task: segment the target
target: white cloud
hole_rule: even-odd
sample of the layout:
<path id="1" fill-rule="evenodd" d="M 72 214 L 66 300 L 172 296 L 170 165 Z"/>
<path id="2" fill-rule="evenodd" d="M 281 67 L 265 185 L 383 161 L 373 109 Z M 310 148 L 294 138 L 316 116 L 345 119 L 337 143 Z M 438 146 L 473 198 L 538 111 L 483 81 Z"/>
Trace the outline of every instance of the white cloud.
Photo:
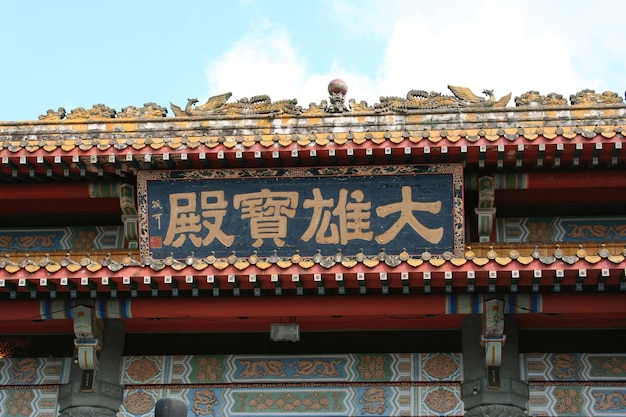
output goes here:
<path id="1" fill-rule="evenodd" d="M 334 61 L 330 68 L 323 73 L 308 73 L 307 61 L 293 46 L 285 30 L 266 22 L 259 29 L 239 40 L 224 54 L 207 67 L 207 76 L 209 81 L 210 95 L 231 91 L 234 99 L 262 94 L 268 94 L 274 100 L 295 98 L 306 109 L 310 103 L 318 103 L 322 100 L 328 100 L 327 86 L 332 79 L 339 78 L 350 81 L 349 89 L 352 90 L 352 85 L 358 85 L 361 92 L 367 91 L 372 97 L 375 93 L 375 80 L 361 74 L 351 73 L 343 69 L 339 61 Z"/>
<path id="2" fill-rule="evenodd" d="M 448 84 L 467 86 L 478 92 L 485 88 L 495 89 L 496 96 L 512 92 L 516 96 L 531 89 L 538 90 L 544 94 L 554 91 L 566 94 L 577 88 L 582 81 L 572 67 L 570 55 L 563 37 L 547 30 L 531 33 L 527 29 L 526 20 L 520 9 L 494 1 L 484 1 L 476 11 L 464 19 L 445 26 L 416 14 L 396 22 L 389 43 L 379 82 L 382 89 L 395 93 L 412 88 L 439 91 L 445 91 Z"/>
<path id="3" fill-rule="evenodd" d="M 337 58 L 328 70 L 312 71 L 307 62 L 308 55 L 296 48 L 285 29 L 266 22 L 252 33 L 242 38 L 207 68 L 211 95 L 232 91 L 235 99 L 258 94 L 269 94 L 272 99 L 296 98 L 302 106 L 328 98 L 327 85 L 331 79 L 339 77 L 348 82 L 348 97 L 374 104 L 382 96 L 404 96 L 411 88 L 448 93 L 447 84 L 470 87 L 476 94 L 488 87 L 499 97 L 511 92 L 516 97 L 529 90 L 537 90 L 544 95 L 553 92 L 568 96 L 588 87 L 600 91 L 608 90 L 606 69 L 592 64 L 594 51 L 590 46 L 594 39 L 601 39 L 601 35 L 595 33 L 585 38 L 580 30 L 573 35 L 567 21 L 553 21 L 560 9 L 552 5 L 540 10 L 541 3 L 487 0 L 468 2 L 446 1 L 438 4 L 439 8 L 425 2 L 399 1 L 389 8 L 380 2 L 365 2 L 366 7 L 360 8 L 347 0 L 337 1 L 333 10 L 339 15 L 352 14 L 346 29 L 355 37 L 354 48 L 363 48 L 363 53 L 368 53 L 367 40 L 358 39 L 358 30 L 366 31 L 376 17 L 385 23 L 385 30 L 377 33 L 387 37 L 384 59 L 372 72 L 347 70 Z M 623 55 L 623 45 L 605 39 L 602 50 Z"/>
<path id="4" fill-rule="evenodd" d="M 263 94 L 269 94 L 273 100 L 289 98 L 293 98 L 294 92 L 301 90 L 306 74 L 306 62 L 304 58 L 299 56 L 296 49 L 292 46 L 285 30 L 274 26 L 266 21 L 261 27 L 238 41 L 224 54 L 208 66 L 207 75 L 211 94 L 218 94 L 229 91 L 237 98 Z"/>

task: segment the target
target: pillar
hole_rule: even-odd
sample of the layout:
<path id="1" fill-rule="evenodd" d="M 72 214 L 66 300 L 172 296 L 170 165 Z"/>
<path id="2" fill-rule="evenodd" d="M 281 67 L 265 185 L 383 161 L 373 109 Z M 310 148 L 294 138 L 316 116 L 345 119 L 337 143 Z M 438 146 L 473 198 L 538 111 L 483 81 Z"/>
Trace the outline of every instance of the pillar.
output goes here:
<path id="1" fill-rule="evenodd" d="M 123 387 L 119 382 L 120 369 L 124 346 L 125 334 L 125 325 L 121 320 L 106 319 L 104 325 L 102 347 L 98 353 L 99 361 L 98 369 L 94 371 L 80 369 L 79 363 L 74 363 L 71 370 L 70 382 L 60 388 L 58 398 L 60 417 L 116 417 L 123 400 Z"/>
<path id="2" fill-rule="evenodd" d="M 461 389 L 461 395 L 466 412 L 464 417 L 526 417 L 526 411 L 529 396 L 527 383 L 520 380 L 520 371 L 518 341 L 518 328 L 515 316 L 505 315 L 505 328 L 506 341 L 502 349 L 501 366 L 486 368 L 486 361 L 485 350 L 482 344 L 483 326 L 481 315 L 472 315 L 464 318 L 462 324 L 463 383 Z"/>

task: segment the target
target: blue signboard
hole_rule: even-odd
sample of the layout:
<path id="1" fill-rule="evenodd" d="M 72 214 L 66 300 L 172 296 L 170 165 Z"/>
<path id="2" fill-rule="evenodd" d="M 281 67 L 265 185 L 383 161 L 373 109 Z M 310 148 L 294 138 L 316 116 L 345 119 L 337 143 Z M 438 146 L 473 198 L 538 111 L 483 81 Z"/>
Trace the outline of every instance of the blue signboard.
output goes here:
<path id="1" fill-rule="evenodd" d="M 460 255 L 463 249 L 462 167 L 455 164 L 439 165 L 252 169 L 143 171 L 138 174 L 138 190 L 140 214 L 140 247 L 142 255 L 160 259 L 170 256 L 181 259 L 193 252 L 199 258 L 213 253 L 219 257 L 228 256 L 234 251 L 241 257 L 255 253 L 259 256 L 291 256 L 297 251 L 304 256 L 313 256 L 318 250 L 325 254 L 341 252 L 345 255 L 354 255 L 361 252 L 367 255 L 377 254 L 382 250 L 397 254 L 405 250 L 413 255 L 427 251 L 435 255 L 447 252 Z"/>

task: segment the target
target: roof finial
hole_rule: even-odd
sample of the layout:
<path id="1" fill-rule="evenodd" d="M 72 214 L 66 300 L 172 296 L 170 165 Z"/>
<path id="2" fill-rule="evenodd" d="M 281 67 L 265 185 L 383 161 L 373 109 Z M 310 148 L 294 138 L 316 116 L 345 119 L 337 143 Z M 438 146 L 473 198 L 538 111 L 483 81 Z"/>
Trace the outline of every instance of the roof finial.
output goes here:
<path id="1" fill-rule="evenodd" d="M 348 88 L 346 82 L 340 79 L 333 79 L 328 86 L 328 91 L 330 95 L 330 105 L 326 108 L 326 112 L 333 113 L 342 113 L 349 110 L 344 104 L 345 98 Z"/>

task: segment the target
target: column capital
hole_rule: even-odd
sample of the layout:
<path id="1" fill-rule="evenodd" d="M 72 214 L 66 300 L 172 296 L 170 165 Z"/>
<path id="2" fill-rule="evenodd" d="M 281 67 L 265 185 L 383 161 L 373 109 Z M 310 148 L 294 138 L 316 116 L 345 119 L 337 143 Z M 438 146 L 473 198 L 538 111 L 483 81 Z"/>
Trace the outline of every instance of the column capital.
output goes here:
<path id="1" fill-rule="evenodd" d="M 72 407 L 65 410 L 61 413 L 60 417 L 116 417 L 117 412 L 113 410 L 101 407 L 83 406 L 79 406 L 75 407 Z"/>
<path id="2" fill-rule="evenodd" d="M 517 407 L 508 405 L 485 405 L 481 406 L 475 407 L 466 411 L 465 417 L 528 417 L 526 413 L 521 409 Z"/>

